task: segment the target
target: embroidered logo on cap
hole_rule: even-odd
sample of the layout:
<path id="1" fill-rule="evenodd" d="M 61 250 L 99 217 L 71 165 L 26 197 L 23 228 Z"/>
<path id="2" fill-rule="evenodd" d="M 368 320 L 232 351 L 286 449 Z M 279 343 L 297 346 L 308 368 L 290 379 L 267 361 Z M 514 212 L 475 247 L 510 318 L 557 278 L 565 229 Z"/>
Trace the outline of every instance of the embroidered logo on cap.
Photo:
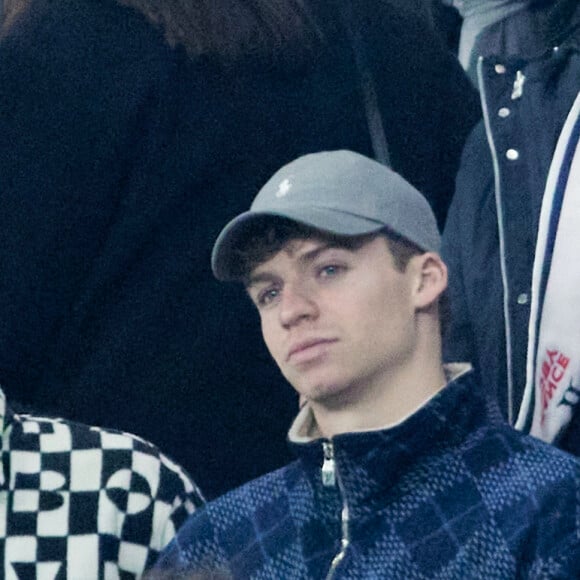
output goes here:
<path id="1" fill-rule="evenodd" d="M 285 178 L 279 185 L 278 189 L 275 194 L 276 197 L 279 198 L 286 196 L 290 190 L 292 186 L 292 184 L 288 178 Z"/>

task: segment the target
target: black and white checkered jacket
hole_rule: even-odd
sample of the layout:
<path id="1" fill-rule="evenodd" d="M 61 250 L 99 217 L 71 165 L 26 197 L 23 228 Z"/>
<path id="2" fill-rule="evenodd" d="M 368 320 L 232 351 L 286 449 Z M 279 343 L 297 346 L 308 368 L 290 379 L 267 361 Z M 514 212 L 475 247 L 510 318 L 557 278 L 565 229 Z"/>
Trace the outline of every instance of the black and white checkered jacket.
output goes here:
<path id="1" fill-rule="evenodd" d="M 2 560 L 0 577 L 6 579 L 69 580 L 114 579 L 139 577 L 173 536 L 185 518 L 203 503 L 201 493 L 185 472 L 151 444 L 133 435 L 67 421 L 16 414 L 7 407 L 4 395 L 0 389 L 0 427 L 2 435 L 2 448 L 0 478 L 0 556 Z"/>

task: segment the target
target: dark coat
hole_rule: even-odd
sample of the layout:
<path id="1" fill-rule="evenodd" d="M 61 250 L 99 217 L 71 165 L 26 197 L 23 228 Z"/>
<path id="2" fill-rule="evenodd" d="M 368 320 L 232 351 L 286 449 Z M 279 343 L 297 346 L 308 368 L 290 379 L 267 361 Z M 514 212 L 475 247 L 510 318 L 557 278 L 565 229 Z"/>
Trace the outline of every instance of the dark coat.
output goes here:
<path id="1" fill-rule="evenodd" d="M 456 193 L 451 205 L 443 239 L 443 256 L 449 267 L 451 322 L 445 348 L 447 360 L 469 360 L 473 362 L 490 392 L 497 395 L 506 418 L 513 422 L 517 419 L 526 383 L 526 366 L 533 266 L 541 205 L 551 160 L 563 125 L 580 87 L 580 40 L 578 24 L 580 13 L 577 9 L 575 32 L 557 49 L 530 60 L 489 58 L 482 61 L 480 79 L 483 108 L 487 111 L 488 131 L 482 122 L 475 128 L 466 145 L 457 179 Z M 559 445 L 568 450 L 580 455 L 580 414 L 577 409 L 571 424 Z M 521 97 L 512 99 L 512 92 L 518 69 L 525 77 Z M 519 155 L 514 161 L 506 156 L 508 149 L 515 149 Z M 497 161 L 495 171 L 491 148 Z M 503 250 L 500 245 L 500 233 L 504 241 Z"/>
<path id="2" fill-rule="evenodd" d="M 310 64 L 289 70 L 241 65 L 227 72 L 205 60 L 192 61 L 182 49 L 173 50 L 141 15 L 110 0 L 36 0 L 31 11 L 0 44 L 0 339 L 0 380 L 11 398 L 84 421 L 131 430 L 151 439 L 185 465 L 210 497 L 288 461 L 284 436 L 297 402 L 262 345 L 257 318 L 240 288 L 215 282 L 210 271 L 210 249 L 222 225 L 246 208 L 260 187 L 274 171 L 297 156 L 313 151 L 346 148 L 372 154 L 350 49 L 342 30 L 321 14 L 328 42 Z M 443 221 L 464 139 L 479 116 L 478 100 L 455 61 L 418 19 L 383 2 L 367 0 L 363 24 L 394 166 L 428 196 Z M 320 2 L 316 10 L 330 10 L 330 4 Z"/>

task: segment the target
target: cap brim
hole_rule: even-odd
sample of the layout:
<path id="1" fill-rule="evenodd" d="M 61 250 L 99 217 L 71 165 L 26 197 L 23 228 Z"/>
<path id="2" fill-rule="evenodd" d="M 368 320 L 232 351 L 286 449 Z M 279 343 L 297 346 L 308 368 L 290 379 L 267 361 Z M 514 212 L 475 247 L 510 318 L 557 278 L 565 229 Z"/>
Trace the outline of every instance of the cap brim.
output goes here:
<path id="1" fill-rule="evenodd" d="M 241 214 L 228 223 L 220 233 L 214 245 L 211 260 L 212 270 L 217 280 L 228 281 L 240 279 L 239 265 L 239 261 L 235 251 L 244 247 L 249 231 L 254 229 L 259 222 L 267 221 L 271 218 L 284 218 L 329 234 L 351 236 L 362 235 L 377 232 L 385 227 L 383 223 L 363 217 L 330 208 L 297 207 L 290 209 L 285 207 L 284 212 L 264 212 L 248 211 Z"/>

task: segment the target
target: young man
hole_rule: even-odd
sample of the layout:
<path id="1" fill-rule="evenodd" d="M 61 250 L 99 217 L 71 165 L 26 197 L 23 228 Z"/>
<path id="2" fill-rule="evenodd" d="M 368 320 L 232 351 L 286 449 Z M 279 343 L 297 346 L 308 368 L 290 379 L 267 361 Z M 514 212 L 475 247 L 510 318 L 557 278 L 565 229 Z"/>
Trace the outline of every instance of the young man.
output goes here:
<path id="1" fill-rule="evenodd" d="M 31 579 L 105 580 L 139 578 L 191 513 L 204 502 L 201 493 L 185 472 L 150 443 L 130 434 L 67 421 L 16 413 L 8 406 L 0 388 L 0 441 L 2 448 L 0 468 L 0 577 L 6 580 Z"/>
<path id="2" fill-rule="evenodd" d="M 446 268 L 438 253 L 440 240 L 434 216 L 426 200 L 402 178 L 384 166 L 352 152 L 338 151 L 303 156 L 278 171 L 259 193 L 250 210 L 234 219 L 221 233 L 213 249 L 213 271 L 220 280 L 242 280 L 259 312 L 265 342 L 285 376 L 306 401 L 288 436 L 299 460 L 221 497 L 191 517 L 156 565 L 161 577 L 219 572 L 237 578 L 426 578 L 573 578 L 580 573 L 580 530 L 577 525 L 580 468 L 573 457 L 518 432 L 502 422 L 492 402 L 485 400 L 467 365 L 442 366 L 440 333 L 441 297 L 447 285 Z"/>

